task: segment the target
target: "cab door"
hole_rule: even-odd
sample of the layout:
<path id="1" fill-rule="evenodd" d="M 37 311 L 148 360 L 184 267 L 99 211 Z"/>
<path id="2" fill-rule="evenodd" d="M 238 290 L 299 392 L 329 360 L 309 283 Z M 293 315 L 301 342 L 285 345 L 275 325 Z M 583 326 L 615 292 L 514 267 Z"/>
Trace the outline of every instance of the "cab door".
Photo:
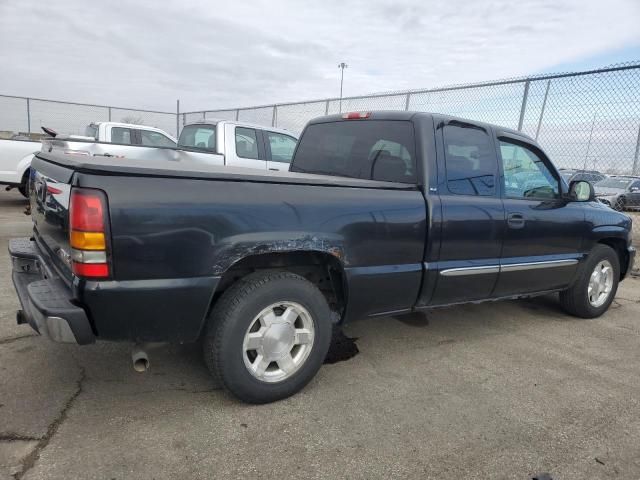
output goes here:
<path id="1" fill-rule="evenodd" d="M 266 152 L 265 150 L 261 131 L 258 129 L 231 124 L 225 124 L 225 165 L 232 166 L 267 170 Z"/>
<path id="2" fill-rule="evenodd" d="M 500 277 L 494 293 L 498 297 L 560 289 L 569 285 L 575 275 L 579 260 L 583 258 L 581 252 L 581 239 L 588 235 L 583 205 L 563 198 L 560 177 L 542 150 L 522 137 L 508 133 L 498 134 L 496 141 L 502 175 L 503 199 L 506 215 Z"/>
<path id="3" fill-rule="evenodd" d="M 438 191 L 441 207 L 440 240 L 440 251 L 437 262 L 426 265 L 427 275 L 431 269 L 437 271 L 434 291 L 428 305 L 441 305 L 485 299 L 491 297 L 499 275 L 499 266 L 505 222 L 505 217 L 498 179 L 498 166 L 492 132 L 488 126 L 446 119 L 436 124 L 436 141 L 438 156 Z M 437 227 L 430 230 L 434 233 Z"/>

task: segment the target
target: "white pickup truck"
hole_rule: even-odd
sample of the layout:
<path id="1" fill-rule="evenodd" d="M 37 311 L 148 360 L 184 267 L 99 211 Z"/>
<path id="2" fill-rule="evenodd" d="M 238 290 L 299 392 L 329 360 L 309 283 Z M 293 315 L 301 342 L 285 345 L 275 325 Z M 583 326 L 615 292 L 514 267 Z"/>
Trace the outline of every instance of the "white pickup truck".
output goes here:
<path id="1" fill-rule="evenodd" d="M 42 151 L 79 155 L 106 156 L 125 159 L 146 160 L 155 160 L 162 159 L 176 163 L 172 168 L 181 169 L 180 165 L 229 166 L 266 170 L 287 171 L 298 139 L 287 131 L 256 125 L 231 121 L 204 120 L 199 122 L 185 125 L 182 130 L 177 145 L 153 145 L 127 142 L 136 135 L 133 131 L 120 136 L 117 142 L 107 143 L 96 141 L 91 137 L 58 136 L 42 139 Z"/>
<path id="2" fill-rule="evenodd" d="M 146 126 L 112 122 L 98 122 L 89 124 L 85 131 L 85 136 L 65 135 L 59 135 L 49 129 L 44 129 L 47 133 L 56 135 L 54 140 L 46 138 L 41 141 L 45 143 L 52 141 L 62 145 L 66 142 L 98 142 L 110 144 L 135 145 L 154 147 L 176 147 L 176 139 L 160 129 Z M 18 188 L 23 195 L 27 196 L 29 169 L 33 155 L 43 148 L 40 141 L 0 139 L 0 184 L 8 185 L 7 189 Z M 72 148 L 64 149 L 62 150 L 74 150 Z"/>
<path id="3" fill-rule="evenodd" d="M 289 167 L 297 142 L 297 138 L 286 130 L 234 121 L 218 120 L 202 120 L 202 121 L 185 125 L 182 130 L 178 142 L 178 148 L 191 154 L 204 153 L 210 164 L 251 168 L 265 170 L 288 171 Z"/>

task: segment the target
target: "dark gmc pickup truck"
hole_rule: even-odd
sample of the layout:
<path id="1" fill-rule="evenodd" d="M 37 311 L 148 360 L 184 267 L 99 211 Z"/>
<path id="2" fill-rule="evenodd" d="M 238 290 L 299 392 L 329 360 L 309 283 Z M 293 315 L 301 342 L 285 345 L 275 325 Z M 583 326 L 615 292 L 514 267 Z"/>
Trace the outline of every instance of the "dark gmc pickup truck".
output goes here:
<path id="1" fill-rule="evenodd" d="M 34 237 L 12 240 L 13 279 L 22 307 L 17 319 L 56 341 L 90 344 L 97 339 L 138 342 L 202 342 L 206 364 L 227 389 L 244 401 L 259 403 L 281 399 L 301 389 L 318 371 L 329 346 L 333 324 L 360 318 L 417 311 L 447 305 L 558 292 L 564 310 L 582 318 L 598 317 L 609 308 L 619 283 L 632 267 L 635 252 L 630 239 L 631 219 L 595 201 L 592 186 L 582 181 L 567 186 L 538 143 L 521 133 L 486 124 L 426 113 L 376 112 L 323 117 L 309 122 L 301 137 L 288 173 L 280 174 L 224 167 L 207 170 L 185 164 L 179 170 L 169 169 L 166 162 L 133 161 L 104 157 L 39 154 L 32 164 L 31 203 Z M 146 366 L 144 352 L 139 353 L 137 366 Z"/>

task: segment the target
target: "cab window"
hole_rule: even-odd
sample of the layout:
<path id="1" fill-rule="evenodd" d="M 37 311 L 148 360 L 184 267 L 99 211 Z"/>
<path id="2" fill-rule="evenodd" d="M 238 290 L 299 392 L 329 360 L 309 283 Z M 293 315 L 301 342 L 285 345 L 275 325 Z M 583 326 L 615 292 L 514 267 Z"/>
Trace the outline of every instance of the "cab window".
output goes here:
<path id="1" fill-rule="evenodd" d="M 407 121 L 374 120 L 364 121 L 343 121 L 313 124 L 308 126 L 303 133 L 296 151 L 296 155 L 290 171 L 308 173 L 335 175 L 356 178 L 415 184 L 417 177 L 413 125 Z"/>
<path id="2" fill-rule="evenodd" d="M 266 131 L 265 133 L 268 139 L 271 153 L 271 161 L 285 163 L 290 163 L 297 143 L 295 139 L 287 135 Z"/>
<path id="3" fill-rule="evenodd" d="M 111 142 L 113 143 L 130 145 L 134 144 L 132 140 L 134 137 L 132 133 L 131 129 L 118 127 L 113 127 L 111 130 Z"/>
<path id="4" fill-rule="evenodd" d="M 216 152 L 216 125 L 186 125 L 183 129 L 180 135 L 178 143 L 178 147 L 187 147 L 209 152 Z"/>
<path id="5" fill-rule="evenodd" d="M 521 145 L 500 140 L 500 153 L 504 175 L 504 191 L 506 197 L 529 199 L 549 199 L 556 198 L 559 194 L 559 181 L 555 177 L 539 155 L 532 150 Z"/>
<path id="6" fill-rule="evenodd" d="M 235 135 L 236 153 L 238 157 L 249 159 L 259 159 L 257 137 L 256 130 L 242 127 L 235 127 Z"/>
<path id="7" fill-rule="evenodd" d="M 158 132 L 153 131 L 139 130 L 141 138 L 142 145 L 156 147 L 175 147 L 176 145 L 173 141 L 166 136 Z"/>
<path id="8" fill-rule="evenodd" d="M 445 161 L 447 184 L 448 189 L 451 193 L 461 195 L 486 196 L 492 196 L 496 194 L 497 163 L 491 139 L 486 131 L 480 127 L 449 124 L 444 127 Z"/>

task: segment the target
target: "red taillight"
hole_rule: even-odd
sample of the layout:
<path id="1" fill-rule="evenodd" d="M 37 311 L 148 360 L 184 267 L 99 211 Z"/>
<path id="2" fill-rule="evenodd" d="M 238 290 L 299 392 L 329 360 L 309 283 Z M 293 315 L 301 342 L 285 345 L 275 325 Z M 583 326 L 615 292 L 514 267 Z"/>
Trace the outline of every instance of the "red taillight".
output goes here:
<path id="1" fill-rule="evenodd" d="M 351 112 L 343 114 L 342 118 L 345 119 L 365 119 L 370 117 L 371 113 L 369 112 Z"/>
<path id="2" fill-rule="evenodd" d="M 109 276 L 109 269 L 108 264 L 104 263 L 94 264 L 88 264 L 73 262 L 73 273 L 78 276 L 94 278 L 105 278 Z"/>
<path id="3" fill-rule="evenodd" d="M 70 225 L 72 230 L 99 232 L 104 232 L 104 220 L 106 208 L 106 202 L 104 197 L 104 193 L 98 190 L 84 189 L 76 189 L 72 189 L 70 205 Z"/>
<path id="4" fill-rule="evenodd" d="M 58 194 L 62 193 L 62 190 L 59 189 L 51 186 L 49 185 L 47 185 L 46 189 L 48 194 Z"/>
<path id="5" fill-rule="evenodd" d="M 101 190 L 78 188 L 72 188 L 69 208 L 70 228 L 70 244 L 72 248 L 72 270 L 75 275 L 87 278 L 107 278 L 110 274 L 106 248 L 106 233 L 105 229 L 107 213 L 107 204 L 106 195 Z"/>

